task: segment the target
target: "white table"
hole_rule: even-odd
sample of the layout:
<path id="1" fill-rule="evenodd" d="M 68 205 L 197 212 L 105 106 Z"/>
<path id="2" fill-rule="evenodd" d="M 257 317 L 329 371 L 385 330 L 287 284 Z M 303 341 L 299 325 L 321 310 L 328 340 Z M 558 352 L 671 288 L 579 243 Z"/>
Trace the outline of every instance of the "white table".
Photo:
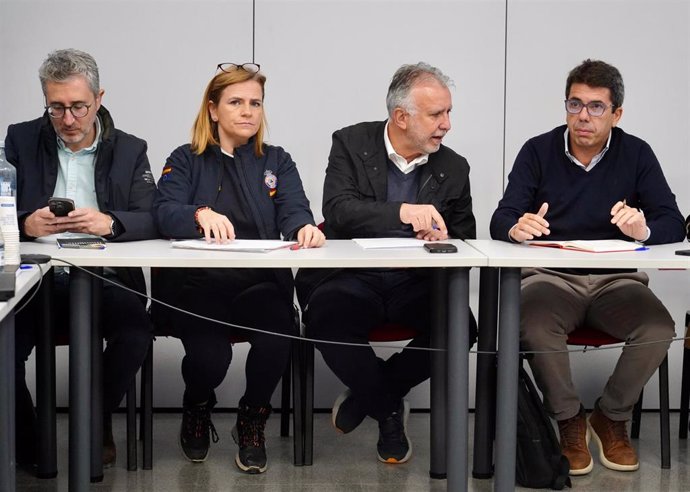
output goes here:
<path id="1" fill-rule="evenodd" d="M 561 268 L 660 269 L 690 269 L 690 257 L 674 255 L 676 250 L 689 248 L 688 242 L 651 246 L 648 250 L 618 253 L 589 253 L 527 246 L 492 240 L 471 240 L 469 244 L 488 257 L 488 267 L 500 268 L 500 293 L 497 386 L 496 435 L 500 437 L 501 445 L 496 448 L 494 489 L 500 491 L 513 491 L 515 486 L 516 433 L 517 411 L 517 371 L 519 364 L 519 340 L 521 267 Z"/>
<path id="2" fill-rule="evenodd" d="M 34 285 L 40 280 L 42 272 L 37 265 L 20 270 L 16 278 L 14 297 L 4 302 L 0 302 L 0 490 L 11 492 L 16 490 L 15 451 L 15 339 L 14 312 L 15 308 Z"/>
<path id="3" fill-rule="evenodd" d="M 431 473 L 439 475 L 446 471 L 446 458 L 452 465 L 447 468 L 448 490 L 467 490 L 467 440 L 468 374 L 469 268 L 488 265 L 485 256 L 462 241 L 450 241 L 458 247 L 458 254 L 430 254 L 421 248 L 388 250 L 363 249 L 349 240 L 329 240 L 324 248 L 294 251 L 286 249 L 263 253 L 188 250 L 172 248 L 167 240 L 153 240 L 130 243 L 109 243 L 105 250 L 83 250 L 59 249 L 52 244 L 22 243 L 22 253 L 36 253 L 47 254 L 53 257 L 52 265 L 64 265 L 61 259 L 83 267 L 184 267 L 231 268 L 367 268 L 406 267 L 448 269 L 448 295 L 452 302 L 447 303 L 448 316 L 447 345 L 447 402 L 445 406 L 432 404 L 432 430 L 447 423 L 448 435 L 444 448 L 441 438 L 432 439 L 432 462 L 438 467 Z M 89 427 L 77 424 L 90 420 L 91 334 L 90 290 L 88 274 L 74 267 L 70 275 L 70 297 L 75 314 L 70 322 L 70 336 L 72 346 L 70 353 L 70 490 L 87 490 L 89 481 L 89 454 Z M 440 363 L 432 366 L 432 380 L 445 377 L 443 356 Z M 436 338 L 446 340 L 445 332 Z M 446 413 L 453 417 L 446 420 Z"/>

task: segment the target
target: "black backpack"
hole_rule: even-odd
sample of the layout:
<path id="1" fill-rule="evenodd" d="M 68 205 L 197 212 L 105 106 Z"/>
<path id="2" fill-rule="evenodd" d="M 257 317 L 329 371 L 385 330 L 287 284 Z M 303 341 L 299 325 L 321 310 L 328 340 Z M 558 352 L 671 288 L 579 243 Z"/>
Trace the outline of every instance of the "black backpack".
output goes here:
<path id="1" fill-rule="evenodd" d="M 571 487 L 571 482 L 569 476 L 569 461 L 561 452 L 559 443 L 549 417 L 544 409 L 542 401 L 530 377 L 523 367 L 519 369 L 518 398 L 516 476 L 516 482 L 523 487 L 534 488 L 550 488 L 556 490 L 561 490 L 566 486 Z"/>

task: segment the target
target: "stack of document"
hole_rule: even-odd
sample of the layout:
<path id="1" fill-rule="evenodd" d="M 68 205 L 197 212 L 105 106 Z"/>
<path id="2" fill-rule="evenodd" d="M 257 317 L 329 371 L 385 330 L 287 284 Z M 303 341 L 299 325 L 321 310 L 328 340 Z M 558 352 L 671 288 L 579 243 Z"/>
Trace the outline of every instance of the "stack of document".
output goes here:
<path id="1" fill-rule="evenodd" d="M 295 241 L 269 240 L 253 240 L 237 239 L 224 243 L 206 242 L 205 239 L 192 239 L 190 240 L 177 240 L 171 242 L 171 247 L 176 248 L 225 251 L 246 252 L 256 252 L 263 253 L 283 248 L 287 248 L 298 243 Z"/>
<path id="2" fill-rule="evenodd" d="M 376 249 L 399 248 L 413 248 L 417 247 L 422 248 L 426 242 L 426 241 L 414 238 L 356 238 L 352 240 L 364 249 Z"/>

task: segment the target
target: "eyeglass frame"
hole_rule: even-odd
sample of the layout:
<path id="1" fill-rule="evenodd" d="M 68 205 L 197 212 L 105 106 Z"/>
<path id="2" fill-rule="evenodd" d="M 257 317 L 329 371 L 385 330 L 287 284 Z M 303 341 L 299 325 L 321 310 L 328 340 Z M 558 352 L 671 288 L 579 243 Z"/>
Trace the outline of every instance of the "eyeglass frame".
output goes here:
<path id="1" fill-rule="evenodd" d="M 565 109 L 568 114 L 580 114 L 585 107 L 589 116 L 596 117 L 600 117 L 605 113 L 608 108 L 612 108 L 612 113 L 615 109 L 617 107 L 613 104 L 606 104 L 602 101 L 591 101 L 585 104 L 584 102 L 577 98 L 565 99 L 564 101 Z M 590 108 L 591 104 L 600 104 L 604 106 L 603 111 L 599 114 L 593 114 Z M 574 112 L 569 111 L 568 106 L 569 102 L 578 102 L 581 106 L 578 112 Z"/>
<path id="2" fill-rule="evenodd" d="M 241 69 L 247 72 L 252 74 L 260 72 L 260 64 L 252 62 L 250 62 L 239 64 L 231 62 L 218 63 L 216 71 L 220 70 L 225 73 L 230 73 L 230 71 L 224 69 L 223 66 L 228 65 L 237 69 Z M 248 65 L 256 68 L 256 70 L 249 70 L 244 67 Z"/>
<path id="3" fill-rule="evenodd" d="M 56 119 L 60 119 L 64 117 L 68 109 L 74 118 L 79 119 L 86 117 L 88 115 L 90 108 L 93 104 L 88 104 L 79 102 L 70 106 L 56 105 L 46 105 L 44 108 L 48 113 L 51 118 Z M 74 106 L 78 106 L 80 105 L 86 108 L 86 113 L 80 116 L 76 115 L 73 110 Z M 52 111 L 56 109 L 63 111 L 59 116 L 53 115 Z"/>

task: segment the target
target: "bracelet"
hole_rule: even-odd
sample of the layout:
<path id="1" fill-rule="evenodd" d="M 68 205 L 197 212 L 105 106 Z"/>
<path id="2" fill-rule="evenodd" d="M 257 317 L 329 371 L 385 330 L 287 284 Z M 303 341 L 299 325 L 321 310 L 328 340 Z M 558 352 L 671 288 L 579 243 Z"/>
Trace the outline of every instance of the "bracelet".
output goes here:
<path id="1" fill-rule="evenodd" d="M 194 221 L 196 225 L 200 232 L 204 232 L 201 229 L 198 219 L 199 219 L 199 213 L 204 210 L 212 210 L 211 207 L 207 206 L 203 206 L 198 208 L 197 208 L 194 215 Z"/>

